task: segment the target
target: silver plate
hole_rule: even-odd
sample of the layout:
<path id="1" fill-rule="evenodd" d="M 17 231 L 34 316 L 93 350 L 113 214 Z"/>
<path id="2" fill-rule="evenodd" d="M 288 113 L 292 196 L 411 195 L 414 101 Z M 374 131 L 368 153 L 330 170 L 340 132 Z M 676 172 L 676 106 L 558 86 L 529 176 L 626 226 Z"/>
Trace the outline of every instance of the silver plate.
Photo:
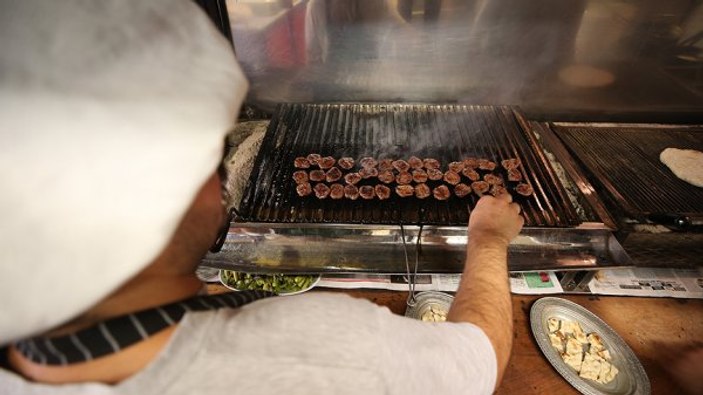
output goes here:
<path id="1" fill-rule="evenodd" d="M 546 297 L 538 300 L 532 305 L 530 313 L 531 329 L 539 347 L 550 363 L 569 383 L 583 394 L 606 395 L 646 395 L 651 394 L 651 386 L 645 371 L 640 362 L 631 349 L 615 331 L 599 318 L 588 310 L 577 304 L 564 299 L 552 297 Z M 612 364 L 620 371 L 614 380 L 607 384 L 603 384 L 590 380 L 581 378 L 575 370 L 566 364 L 549 340 L 548 319 L 553 317 L 564 320 L 578 321 L 586 333 L 595 332 L 601 336 L 604 344 L 612 356 Z"/>

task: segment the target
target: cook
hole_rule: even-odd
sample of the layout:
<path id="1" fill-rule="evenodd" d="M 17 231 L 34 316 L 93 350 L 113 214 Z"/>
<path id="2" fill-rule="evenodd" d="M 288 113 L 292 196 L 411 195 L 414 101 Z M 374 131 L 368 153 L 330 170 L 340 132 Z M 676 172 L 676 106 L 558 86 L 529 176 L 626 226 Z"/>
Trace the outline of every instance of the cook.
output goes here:
<path id="1" fill-rule="evenodd" d="M 193 2 L 157 0 L 144 2 L 66 0 L 62 2 L 22 1 L 4 7 L 0 20 L 0 161 L 2 226 L 0 237 L 0 298 L 6 302 L 0 313 L 0 345 L 6 358 L 0 371 L 0 388 L 10 394 L 167 393 L 171 394 L 270 393 L 443 393 L 492 393 L 499 384 L 511 350 L 512 317 L 507 277 L 507 246 L 523 227 L 519 209 L 508 194 L 481 198 L 470 217 L 465 271 L 446 323 L 427 323 L 395 315 L 367 301 L 317 292 L 282 299 L 257 291 L 211 296 L 200 295 L 201 284 L 193 273 L 224 220 L 218 171 L 225 135 L 233 126 L 247 86 L 228 43 Z"/>

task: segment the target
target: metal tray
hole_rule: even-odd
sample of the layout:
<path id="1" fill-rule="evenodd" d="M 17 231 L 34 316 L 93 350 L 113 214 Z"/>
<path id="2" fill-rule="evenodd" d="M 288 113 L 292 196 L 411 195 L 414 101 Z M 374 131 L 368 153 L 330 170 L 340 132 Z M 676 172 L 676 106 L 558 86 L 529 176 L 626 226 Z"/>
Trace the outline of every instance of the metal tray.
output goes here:
<path id="1" fill-rule="evenodd" d="M 530 313 L 531 329 L 541 351 L 556 370 L 573 386 L 583 394 L 632 395 L 647 395 L 651 393 L 651 388 L 649 380 L 640 362 L 633 352 L 612 328 L 591 312 L 579 305 L 564 299 L 552 297 L 546 297 L 540 299 L 533 304 Z M 586 333 L 596 332 L 602 337 L 605 346 L 610 352 L 612 356 L 612 363 L 619 369 L 619 373 L 614 380 L 607 384 L 602 384 L 579 377 L 575 370 L 565 363 L 549 341 L 547 320 L 552 317 L 567 320 L 578 321 Z"/>

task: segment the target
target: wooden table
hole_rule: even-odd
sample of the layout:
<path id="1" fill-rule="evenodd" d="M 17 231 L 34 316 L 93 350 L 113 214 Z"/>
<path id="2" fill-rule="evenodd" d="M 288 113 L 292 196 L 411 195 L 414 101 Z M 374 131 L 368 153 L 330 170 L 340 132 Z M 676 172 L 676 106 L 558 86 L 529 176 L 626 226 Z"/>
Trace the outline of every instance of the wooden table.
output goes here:
<path id="1" fill-rule="evenodd" d="M 672 351 L 703 344 L 703 300 L 572 295 L 559 296 L 579 304 L 594 313 L 611 326 L 629 345 L 640 360 L 650 380 L 653 394 L 678 394 L 683 392 L 666 372 L 663 366 Z M 576 390 L 556 372 L 542 354 L 532 336 L 529 323 L 529 310 L 532 303 L 541 297 L 533 296 L 513 295 L 514 339 L 512 354 L 504 379 L 496 394 L 579 394 Z M 404 314 L 407 293 L 381 290 L 324 290 L 332 292 L 343 292 L 355 297 L 365 298 L 377 304 L 388 307 L 393 313 Z M 218 285 L 210 285 L 210 292 L 219 292 L 226 289 Z"/>

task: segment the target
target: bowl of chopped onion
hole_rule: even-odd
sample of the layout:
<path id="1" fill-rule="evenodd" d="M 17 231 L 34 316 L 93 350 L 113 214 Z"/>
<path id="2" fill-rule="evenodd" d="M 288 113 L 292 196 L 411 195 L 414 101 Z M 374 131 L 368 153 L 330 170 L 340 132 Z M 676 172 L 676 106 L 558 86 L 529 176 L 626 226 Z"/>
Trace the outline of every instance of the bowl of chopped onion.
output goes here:
<path id="1" fill-rule="evenodd" d="M 447 315 L 453 301 L 454 297 L 444 292 L 432 291 L 426 291 L 415 294 L 415 304 L 412 306 L 408 306 L 405 313 L 406 316 L 424 321 L 433 322 L 441 322 L 446 321 Z"/>

